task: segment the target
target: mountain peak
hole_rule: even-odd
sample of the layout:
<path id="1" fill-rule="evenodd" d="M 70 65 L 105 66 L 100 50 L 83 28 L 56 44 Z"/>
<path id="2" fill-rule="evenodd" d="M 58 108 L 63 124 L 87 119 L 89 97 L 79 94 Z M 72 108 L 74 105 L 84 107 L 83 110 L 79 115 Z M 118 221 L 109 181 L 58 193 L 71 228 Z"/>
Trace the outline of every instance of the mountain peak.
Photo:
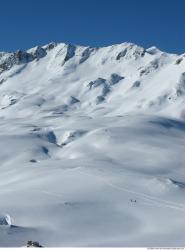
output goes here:
<path id="1" fill-rule="evenodd" d="M 164 53 L 156 47 L 154 46 L 153 46 L 145 50 L 149 53 L 149 54 L 154 55 L 162 53 Z"/>

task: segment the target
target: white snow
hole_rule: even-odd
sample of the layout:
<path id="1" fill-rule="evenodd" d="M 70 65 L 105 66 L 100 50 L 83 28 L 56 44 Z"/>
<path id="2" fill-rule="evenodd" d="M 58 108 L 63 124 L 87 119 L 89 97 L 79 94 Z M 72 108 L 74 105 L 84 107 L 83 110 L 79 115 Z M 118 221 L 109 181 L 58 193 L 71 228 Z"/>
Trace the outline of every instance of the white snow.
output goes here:
<path id="1" fill-rule="evenodd" d="M 51 43 L 42 47 L 36 47 L 23 53 L 29 60 L 15 60 L 15 53 L 0 53 L 0 194 L 0 247 L 23 246 L 29 240 L 38 241 L 43 246 L 125 246 L 183 246 L 185 242 L 184 234 L 185 226 L 185 153 L 185 59 L 184 55 L 167 54 L 153 47 L 146 50 L 134 44 L 126 43 L 100 48 Z M 4 62 L 8 62 L 5 68 Z"/>

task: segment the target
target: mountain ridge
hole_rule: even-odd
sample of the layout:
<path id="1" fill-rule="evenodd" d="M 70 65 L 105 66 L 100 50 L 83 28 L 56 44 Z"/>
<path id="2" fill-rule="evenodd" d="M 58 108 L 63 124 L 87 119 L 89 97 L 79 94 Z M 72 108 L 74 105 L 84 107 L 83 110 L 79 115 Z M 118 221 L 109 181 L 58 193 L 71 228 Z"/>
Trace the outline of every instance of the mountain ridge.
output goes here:
<path id="1" fill-rule="evenodd" d="M 179 118 L 184 118 L 184 111 L 182 107 L 173 114 L 171 110 L 180 101 L 184 103 L 183 95 L 184 91 L 184 80 L 183 76 L 184 72 L 185 59 L 184 55 L 169 54 L 161 51 L 154 47 L 145 49 L 132 43 L 125 43 L 99 48 L 86 47 L 60 43 L 52 43 L 40 47 L 38 46 L 26 51 L 18 51 L 14 53 L 6 54 L 0 53 L 0 72 L 1 96 L 4 88 L 7 90 L 6 84 L 14 84 L 7 89 L 11 93 L 15 85 L 13 82 L 18 78 L 20 83 L 18 89 L 29 87 L 23 83 L 20 85 L 26 79 L 38 88 L 37 79 L 32 79 L 33 74 L 39 74 L 39 81 L 43 80 L 47 83 L 45 86 L 41 84 L 39 89 L 46 94 L 37 93 L 36 99 L 43 100 L 38 108 L 44 106 L 51 98 L 55 99 L 60 98 L 65 99 L 71 96 L 79 100 L 78 105 L 66 105 L 64 100 L 61 104 L 61 114 L 78 108 L 83 113 L 86 107 L 93 111 L 98 105 L 108 110 L 104 112 L 122 114 L 133 110 L 141 111 L 162 112 L 166 109 L 166 114 Z M 24 93 L 16 90 L 18 97 L 12 97 L 13 101 L 9 101 L 8 109 L 14 109 L 14 105 L 17 106 L 18 102 L 23 100 L 30 95 L 29 91 Z M 57 94 L 51 97 L 49 91 L 51 87 L 50 82 L 55 82 L 55 86 L 59 89 Z M 117 82 L 111 83 L 110 80 L 113 76 L 117 78 Z M 58 101 L 56 105 L 56 110 L 60 110 L 60 104 Z M 59 97 L 61 91 L 67 93 L 66 96 L 62 95 Z M 59 79 L 62 79 L 63 84 L 59 84 Z M 149 92 L 148 85 L 151 85 L 150 94 Z M 1 109 L 6 107 L 0 104 Z M 152 98 L 151 92 L 153 92 L 154 98 Z M 120 109 L 123 104 L 125 108 Z M 74 80 L 77 83 L 75 88 Z M 163 84 L 159 83 L 163 80 Z M 19 97 L 24 95 L 24 98 Z"/>

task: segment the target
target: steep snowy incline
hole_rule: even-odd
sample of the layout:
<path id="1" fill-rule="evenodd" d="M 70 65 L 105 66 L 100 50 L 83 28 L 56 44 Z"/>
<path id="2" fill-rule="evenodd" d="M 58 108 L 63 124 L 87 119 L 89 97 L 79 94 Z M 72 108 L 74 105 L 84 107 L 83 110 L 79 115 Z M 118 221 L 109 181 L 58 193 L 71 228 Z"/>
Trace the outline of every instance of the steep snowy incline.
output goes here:
<path id="1" fill-rule="evenodd" d="M 0 247 L 23 246 L 28 240 L 39 241 L 41 245 L 48 247 L 77 246 L 149 246 L 184 246 L 185 223 L 183 219 L 185 214 L 185 107 L 185 56 L 165 53 L 154 47 L 146 49 L 131 43 L 126 43 L 100 48 L 96 48 L 58 43 L 51 43 L 42 47 L 36 47 L 28 50 L 8 53 L 0 52 L 0 243 Z"/>

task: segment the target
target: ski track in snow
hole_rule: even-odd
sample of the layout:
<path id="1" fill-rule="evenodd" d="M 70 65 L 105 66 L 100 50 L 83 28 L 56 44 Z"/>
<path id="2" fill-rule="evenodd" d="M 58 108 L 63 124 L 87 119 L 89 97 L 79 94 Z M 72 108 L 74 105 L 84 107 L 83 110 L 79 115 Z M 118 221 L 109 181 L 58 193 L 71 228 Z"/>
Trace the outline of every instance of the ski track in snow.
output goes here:
<path id="1" fill-rule="evenodd" d="M 117 190 L 122 191 L 133 194 L 142 199 L 148 201 L 152 202 L 150 203 L 143 203 L 142 201 L 142 204 L 155 206 L 160 207 L 165 207 L 173 209 L 176 209 L 185 212 L 185 205 L 183 204 L 176 203 L 166 200 L 157 198 L 157 197 L 152 196 L 142 193 L 137 192 L 126 188 L 120 187 L 116 185 L 112 184 L 114 183 L 109 182 L 102 178 L 98 177 L 99 181 L 100 180 L 107 185 Z M 88 175 L 89 176 L 93 176 L 91 175 L 87 174 L 83 172 L 79 172 L 82 174 Z M 141 204 L 139 200 L 138 202 L 140 204 Z"/>
<path id="2" fill-rule="evenodd" d="M 90 174 L 84 173 L 86 172 L 79 171 L 82 175 L 86 175 L 95 179 L 97 178 L 99 180 L 106 185 L 116 190 L 122 191 L 128 193 L 136 195 L 134 198 L 139 198 L 139 200 L 137 200 L 137 202 L 136 206 L 141 204 L 146 205 L 159 207 L 166 208 L 174 209 L 179 210 L 185 212 L 185 205 L 183 204 L 173 202 L 168 200 L 160 199 L 156 197 L 142 193 L 138 192 L 122 187 L 115 185 L 109 181 L 107 181 L 103 178 L 101 178 L 98 176 L 97 176 Z M 63 200 L 63 195 L 56 193 L 51 192 L 43 190 L 39 192 L 41 192 L 45 194 L 53 196 L 57 198 L 62 198 Z M 150 202 L 150 203 L 141 202 L 141 200 L 144 200 Z"/>

